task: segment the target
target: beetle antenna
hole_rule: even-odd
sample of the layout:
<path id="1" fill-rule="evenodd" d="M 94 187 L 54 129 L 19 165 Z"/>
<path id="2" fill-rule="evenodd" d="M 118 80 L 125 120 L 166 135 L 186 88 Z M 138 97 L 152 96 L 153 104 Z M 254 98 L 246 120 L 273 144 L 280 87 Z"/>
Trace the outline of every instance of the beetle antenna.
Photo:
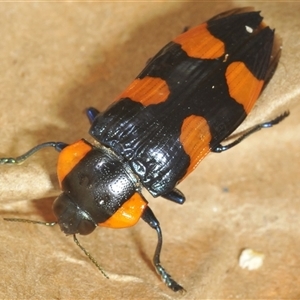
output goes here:
<path id="1" fill-rule="evenodd" d="M 15 158 L 9 157 L 11 158 L 0 158 L 0 165 L 3 164 L 21 164 L 27 159 L 35 153 L 40 150 L 47 147 L 51 147 L 55 148 L 55 150 L 59 152 L 64 148 L 68 145 L 67 144 L 62 142 L 45 142 L 34 147 L 22 155 Z"/>
<path id="2" fill-rule="evenodd" d="M 108 280 L 109 278 L 108 276 L 102 268 L 98 263 L 94 257 L 82 246 L 76 237 L 75 233 L 73 236 L 74 241 L 76 244 L 85 254 L 91 261 Z M 5 221 L 14 222 L 32 223 L 35 224 L 49 226 L 53 226 L 57 224 L 57 222 L 48 222 L 32 220 L 27 219 L 13 218 L 4 218 Z"/>
<path id="3" fill-rule="evenodd" d="M 57 222 L 48 222 L 32 220 L 16 218 L 4 218 L 5 221 L 16 222 L 30 223 L 42 225 L 49 226 L 53 226 L 57 224 Z"/>
<path id="4" fill-rule="evenodd" d="M 168 287 L 175 292 L 179 292 L 183 294 L 186 293 L 186 290 L 174 280 L 172 279 L 170 274 L 167 273 L 167 272 L 162 266 L 160 262 L 160 257 L 162 246 L 163 241 L 161 229 L 159 223 L 159 222 L 152 211 L 149 207 L 147 207 L 144 212 L 142 217 L 145 222 L 149 224 L 152 228 L 156 230 L 158 236 L 158 240 L 156 248 L 153 259 L 153 262 L 157 272 Z"/>
<path id="5" fill-rule="evenodd" d="M 75 233 L 73 236 L 74 241 L 76 244 L 85 254 L 91 261 L 108 280 L 109 278 L 108 276 L 96 260 L 80 243 L 76 237 Z M 32 223 L 35 224 L 49 226 L 53 226 L 57 224 L 57 222 L 48 222 L 32 220 L 27 219 L 13 218 L 4 218 L 5 221 L 14 222 Z"/>
<path id="6" fill-rule="evenodd" d="M 105 272 L 93 256 L 91 256 L 91 255 L 80 243 L 77 238 L 75 234 L 73 234 L 73 237 L 74 241 L 76 244 L 85 254 L 90 260 L 98 269 L 103 275 L 105 277 L 108 279 L 109 279 L 108 275 Z"/>

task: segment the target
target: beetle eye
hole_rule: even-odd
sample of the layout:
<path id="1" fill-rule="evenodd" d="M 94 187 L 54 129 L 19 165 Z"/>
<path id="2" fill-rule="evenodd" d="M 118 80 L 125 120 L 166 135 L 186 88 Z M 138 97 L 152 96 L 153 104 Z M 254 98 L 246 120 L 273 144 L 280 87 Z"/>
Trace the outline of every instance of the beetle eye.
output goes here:
<path id="1" fill-rule="evenodd" d="M 79 224 L 78 227 L 78 233 L 82 235 L 87 235 L 94 231 L 95 227 L 96 228 L 95 224 L 91 221 L 86 219 L 82 219 Z"/>
<path id="2" fill-rule="evenodd" d="M 58 220 L 58 223 L 62 231 L 67 235 L 79 233 L 79 234 L 86 235 L 92 232 L 96 227 L 90 218 L 90 216 L 76 206 L 69 195 L 67 193 L 63 193 L 53 202 L 53 210 Z"/>

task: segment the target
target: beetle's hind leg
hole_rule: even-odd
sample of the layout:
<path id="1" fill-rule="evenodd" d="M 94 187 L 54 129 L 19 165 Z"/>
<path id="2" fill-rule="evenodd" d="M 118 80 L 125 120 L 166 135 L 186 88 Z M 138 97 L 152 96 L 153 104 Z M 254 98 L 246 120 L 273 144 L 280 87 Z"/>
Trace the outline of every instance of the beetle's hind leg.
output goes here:
<path id="1" fill-rule="evenodd" d="M 237 139 L 230 143 L 226 145 L 224 145 L 220 144 L 215 147 L 211 149 L 211 152 L 220 153 L 229 149 L 235 146 L 249 136 L 258 131 L 265 128 L 269 128 L 281 122 L 282 121 L 290 114 L 289 111 L 287 111 L 270 121 L 258 124 L 248 130 L 244 133 L 240 135 Z"/>

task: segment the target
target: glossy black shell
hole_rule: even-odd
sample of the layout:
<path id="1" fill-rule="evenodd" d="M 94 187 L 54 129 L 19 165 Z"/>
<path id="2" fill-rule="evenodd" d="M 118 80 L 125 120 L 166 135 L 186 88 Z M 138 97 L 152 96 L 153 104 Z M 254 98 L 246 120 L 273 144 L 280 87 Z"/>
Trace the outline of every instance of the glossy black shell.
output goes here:
<path id="1" fill-rule="evenodd" d="M 139 177 L 142 183 L 150 192 L 154 196 L 162 195 L 171 191 L 184 176 L 191 162 L 189 155 L 185 152 L 179 138 L 183 122 L 188 116 L 195 115 L 205 118 L 209 126 L 211 138 L 209 148 L 214 149 L 240 125 L 247 115 L 243 105 L 239 104 L 230 96 L 225 76 L 225 71 L 229 64 L 235 61 L 242 61 L 257 79 L 265 80 L 269 69 L 274 37 L 274 31 L 267 26 L 255 35 L 245 29 L 248 25 L 255 30 L 260 26 L 262 19 L 258 12 L 249 12 L 218 19 L 213 19 L 207 22 L 207 28 L 212 35 L 223 41 L 226 47 L 225 53 L 230 55 L 214 59 L 191 58 L 177 43 L 171 42 L 154 56 L 137 78 L 143 78 L 147 76 L 160 78 L 167 82 L 170 92 L 168 99 L 162 103 L 150 105 L 145 107 L 140 103 L 129 98 L 120 99 L 112 105 L 102 114 L 98 115 L 91 126 L 90 133 L 100 143 L 109 147 L 128 161 L 132 169 Z"/>

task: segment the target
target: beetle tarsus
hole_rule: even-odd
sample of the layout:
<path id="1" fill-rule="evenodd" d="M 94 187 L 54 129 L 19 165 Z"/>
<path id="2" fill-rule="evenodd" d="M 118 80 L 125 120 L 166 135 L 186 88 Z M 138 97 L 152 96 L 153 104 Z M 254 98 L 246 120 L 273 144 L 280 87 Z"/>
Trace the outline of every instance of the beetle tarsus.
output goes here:
<path id="1" fill-rule="evenodd" d="M 186 293 L 186 290 L 184 288 L 171 278 L 170 274 L 168 274 L 166 270 L 159 264 L 158 263 L 155 267 L 157 272 L 161 277 L 163 281 L 172 291 L 182 293 L 182 294 Z"/>

